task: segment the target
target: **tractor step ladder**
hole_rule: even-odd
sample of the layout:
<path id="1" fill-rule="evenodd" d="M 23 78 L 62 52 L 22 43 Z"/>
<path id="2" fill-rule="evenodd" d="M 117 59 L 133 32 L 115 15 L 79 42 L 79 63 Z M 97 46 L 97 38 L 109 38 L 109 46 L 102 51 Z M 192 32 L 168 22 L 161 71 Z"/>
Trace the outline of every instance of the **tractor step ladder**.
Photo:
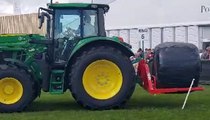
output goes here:
<path id="1" fill-rule="evenodd" d="M 50 93 L 53 94 L 62 94 L 64 90 L 63 91 L 64 87 L 64 70 L 52 70 L 51 76 L 50 79 Z"/>

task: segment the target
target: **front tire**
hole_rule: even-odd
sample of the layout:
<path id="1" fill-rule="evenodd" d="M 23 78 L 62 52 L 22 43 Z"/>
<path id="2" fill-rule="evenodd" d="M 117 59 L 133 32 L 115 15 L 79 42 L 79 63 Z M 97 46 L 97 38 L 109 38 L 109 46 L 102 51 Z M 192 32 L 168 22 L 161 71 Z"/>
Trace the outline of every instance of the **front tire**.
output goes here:
<path id="1" fill-rule="evenodd" d="M 72 95 L 78 103 L 86 108 L 91 109 L 99 109 L 99 110 L 116 108 L 123 107 L 127 101 L 131 96 L 135 88 L 135 82 L 134 77 L 135 73 L 131 62 L 128 57 L 123 54 L 119 50 L 112 47 L 104 46 L 99 46 L 97 47 L 93 47 L 90 49 L 86 49 L 76 60 L 75 64 L 73 64 L 71 68 L 71 72 L 69 77 L 71 81 L 70 82 L 70 88 Z"/>
<path id="2" fill-rule="evenodd" d="M 31 102 L 32 101 L 34 92 L 32 79 L 30 75 L 23 69 L 19 68 L 15 66 L 9 65 L 3 65 L 0 70 L 0 112 L 19 112 L 26 108 Z"/>

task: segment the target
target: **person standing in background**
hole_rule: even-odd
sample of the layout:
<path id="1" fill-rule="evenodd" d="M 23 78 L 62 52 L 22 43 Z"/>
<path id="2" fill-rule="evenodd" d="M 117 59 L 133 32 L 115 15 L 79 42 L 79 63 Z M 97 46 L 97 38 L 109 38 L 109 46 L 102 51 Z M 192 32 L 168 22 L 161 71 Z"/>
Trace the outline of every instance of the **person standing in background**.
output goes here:
<path id="1" fill-rule="evenodd" d="M 140 47 L 135 54 L 133 54 L 135 55 L 131 57 L 130 60 L 133 61 L 140 61 L 142 58 L 143 60 L 144 52 Z M 137 74 L 138 62 L 136 63 L 134 63 L 133 66 L 135 70 L 136 75 Z"/>
<path id="2" fill-rule="evenodd" d="M 201 59 L 210 60 L 210 46 L 208 46 L 201 56 Z"/>
<path id="3" fill-rule="evenodd" d="M 143 57 L 143 52 L 144 52 L 140 47 L 135 54 L 135 58 Z"/>
<path id="4" fill-rule="evenodd" d="M 95 30 L 95 28 L 91 23 L 91 17 L 89 15 L 85 15 L 84 20 L 84 37 L 94 36 L 98 35 L 97 34 Z"/>

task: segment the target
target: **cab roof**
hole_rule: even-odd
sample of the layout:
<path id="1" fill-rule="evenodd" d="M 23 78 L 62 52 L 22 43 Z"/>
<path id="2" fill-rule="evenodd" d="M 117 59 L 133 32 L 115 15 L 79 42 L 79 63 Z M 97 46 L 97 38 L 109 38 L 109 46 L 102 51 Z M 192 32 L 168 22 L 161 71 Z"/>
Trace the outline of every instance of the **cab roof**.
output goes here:
<path id="1" fill-rule="evenodd" d="M 106 10 L 107 12 L 109 10 L 109 6 L 105 4 L 97 4 L 83 3 L 55 3 L 47 5 L 49 6 L 49 8 L 54 9 L 58 8 L 56 9 L 63 8 L 102 8 Z"/>

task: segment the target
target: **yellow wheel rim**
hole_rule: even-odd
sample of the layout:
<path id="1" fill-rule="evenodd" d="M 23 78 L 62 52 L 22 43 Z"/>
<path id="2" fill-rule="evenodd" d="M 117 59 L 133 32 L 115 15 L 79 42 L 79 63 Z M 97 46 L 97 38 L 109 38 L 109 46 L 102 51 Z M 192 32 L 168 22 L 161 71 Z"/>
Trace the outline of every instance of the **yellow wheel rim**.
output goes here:
<path id="1" fill-rule="evenodd" d="M 117 94 L 120 90 L 122 86 L 123 79 L 121 71 L 118 66 L 114 63 L 110 61 L 106 60 L 98 60 L 88 65 L 88 66 L 85 70 L 83 76 L 83 85 L 86 92 L 93 98 L 103 100 L 111 98 Z"/>
<path id="2" fill-rule="evenodd" d="M 23 87 L 21 83 L 16 79 L 11 77 L 6 77 L 1 79 L 0 80 L 0 103 L 7 104 L 13 104 L 20 100 L 23 94 Z"/>

